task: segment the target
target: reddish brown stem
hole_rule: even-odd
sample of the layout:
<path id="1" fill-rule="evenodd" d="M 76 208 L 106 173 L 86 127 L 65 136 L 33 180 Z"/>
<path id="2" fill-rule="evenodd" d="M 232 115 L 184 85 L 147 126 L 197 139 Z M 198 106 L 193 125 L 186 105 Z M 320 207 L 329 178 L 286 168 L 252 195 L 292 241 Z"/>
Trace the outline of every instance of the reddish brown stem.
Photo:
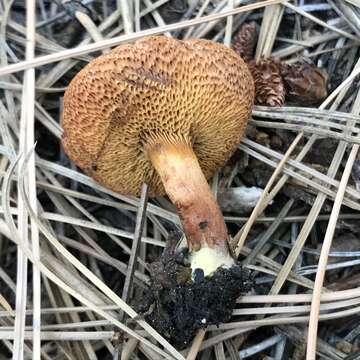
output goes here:
<path id="1" fill-rule="evenodd" d="M 196 156 L 190 146 L 186 144 L 172 144 L 160 142 L 146 148 L 151 161 L 161 178 L 166 192 L 178 211 L 188 243 L 190 251 L 196 251 L 205 246 L 212 248 L 218 248 L 223 252 L 228 252 L 228 235 L 224 219 L 217 203 L 210 189 L 206 179 L 200 167 Z"/>

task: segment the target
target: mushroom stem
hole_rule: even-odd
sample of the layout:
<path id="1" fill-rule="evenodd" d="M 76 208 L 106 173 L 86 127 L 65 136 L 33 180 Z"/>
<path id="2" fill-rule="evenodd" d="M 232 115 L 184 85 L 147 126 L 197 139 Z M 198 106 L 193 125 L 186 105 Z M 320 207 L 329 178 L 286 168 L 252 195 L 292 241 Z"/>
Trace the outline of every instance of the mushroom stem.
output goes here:
<path id="1" fill-rule="evenodd" d="M 214 254 L 229 257 L 228 240 L 227 230 L 223 216 L 217 203 L 211 191 L 207 181 L 201 169 L 197 158 L 190 145 L 183 142 L 175 144 L 164 142 L 158 142 L 146 146 L 147 153 L 153 165 L 159 174 L 164 186 L 166 192 L 178 211 L 187 239 L 188 245 L 190 252 L 196 252 L 203 248 L 208 248 L 214 250 Z"/>

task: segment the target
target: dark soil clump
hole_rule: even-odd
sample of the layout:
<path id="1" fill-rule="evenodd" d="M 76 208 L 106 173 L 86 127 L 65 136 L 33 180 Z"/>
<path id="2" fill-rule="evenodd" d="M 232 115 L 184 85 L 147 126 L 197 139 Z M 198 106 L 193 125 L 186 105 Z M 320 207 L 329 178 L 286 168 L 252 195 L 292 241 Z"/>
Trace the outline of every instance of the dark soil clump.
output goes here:
<path id="1" fill-rule="evenodd" d="M 153 263 L 151 274 L 152 283 L 138 309 L 152 326 L 172 343 L 181 348 L 189 344 L 199 328 L 205 328 L 209 325 L 217 325 L 230 320 L 234 308 L 238 297 L 251 289 L 252 283 L 249 271 L 244 270 L 239 263 L 228 269 L 221 268 L 210 277 L 204 277 L 202 269 L 195 270 L 194 279 L 191 278 L 191 268 L 184 263 L 187 254 L 172 251 L 174 249 L 167 249 L 159 260 Z"/>

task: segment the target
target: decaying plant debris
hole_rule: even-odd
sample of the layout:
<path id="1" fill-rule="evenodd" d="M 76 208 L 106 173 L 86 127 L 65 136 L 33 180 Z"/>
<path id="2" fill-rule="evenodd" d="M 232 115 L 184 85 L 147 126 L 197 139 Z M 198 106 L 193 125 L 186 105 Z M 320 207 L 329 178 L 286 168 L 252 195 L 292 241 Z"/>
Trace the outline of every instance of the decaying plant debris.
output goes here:
<path id="1" fill-rule="evenodd" d="M 22 350 L 28 357 L 50 359 L 182 359 L 186 357 L 204 359 L 312 359 L 315 339 L 318 359 L 358 359 L 360 346 L 359 309 L 360 201 L 359 140 L 359 62 L 360 10 L 355 0 L 244 1 L 208 0 L 28 1 L 4 1 L 0 1 L 0 181 L 1 187 L 0 224 L 0 359 L 20 359 Z M 236 284 L 225 281 L 223 293 L 215 293 L 207 314 L 191 312 L 191 319 L 183 311 L 212 286 L 200 273 L 194 283 L 189 282 L 189 269 L 181 251 L 167 246 L 170 233 L 182 231 L 173 205 L 164 196 L 153 199 L 129 197 L 105 189 L 85 175 L 68 160 L 60 145 L 62 130 L 59 125 L 64 92 L 70 81 L 89 61 L 123 42 L 132 42 L 150 30 L 180 39 L 201 38 L 217 41 L 240 51 L 249 64 L 261 64 L 276 71 L 277 86 L 265 79 L 266 71 L 257 75 L 267 89 L 262 89 L 263 101 L 254 107 L 246 135 L 231 158 L 209 182 L 223 211 L 233 249 L 241 266 L 241 277 L 248 286 L 248 271 L 253 272 L 252 287 L 236 288 Z M 221 302 L 232 302 L 239 293 L 233 312 L 217 317 Z M 236 197 L 246 190 L 257 189 L 247 204 L 239 205 Z M 188 285 L 182 293 L 168 289 L 176 281 Z M 178 335 L 173 330 L 179 323 L 190 330 Z M 158 312 L 161 298 L 165 299 L 166 311 Z M 190 302 L 173 303 L 191 293 Z M 266 101 L 268 88 L 274 104 Z M 260 202 L 253 214 L 254 198 Z M 158 333 L 168 330 L 164 338 Z"/>

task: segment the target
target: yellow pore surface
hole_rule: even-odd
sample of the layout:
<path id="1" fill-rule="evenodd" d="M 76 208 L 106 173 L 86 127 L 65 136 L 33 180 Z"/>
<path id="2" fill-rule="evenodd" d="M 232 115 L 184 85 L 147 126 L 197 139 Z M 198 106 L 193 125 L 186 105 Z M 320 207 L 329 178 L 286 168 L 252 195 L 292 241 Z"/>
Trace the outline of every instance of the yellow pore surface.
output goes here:
<path id="1" fill-rule="evenodd" d="M 239 142 L 246 126 L 253 102 L 254 94 L 253 81 L 245 63 L 234 51 L 220 44 L 205 40 L 195 40 L 181 41 L 162 36 L 144 38 L 132 44 L 121 45 L 110 52 L 95 59 L 79 72 L 71 82 L 65 94 L 62 118 L 63 135 L 62 142 L 68 156 L 87 173 L 103 185 L 115 191 L 138 196 L 143 181 L 149 185 L 151 196 L 164 194 L 163 186 L 143 146 L 164 142 L 188 144 L 195 152 L 205 176 L 209 178 L 230 156 Z"/>

